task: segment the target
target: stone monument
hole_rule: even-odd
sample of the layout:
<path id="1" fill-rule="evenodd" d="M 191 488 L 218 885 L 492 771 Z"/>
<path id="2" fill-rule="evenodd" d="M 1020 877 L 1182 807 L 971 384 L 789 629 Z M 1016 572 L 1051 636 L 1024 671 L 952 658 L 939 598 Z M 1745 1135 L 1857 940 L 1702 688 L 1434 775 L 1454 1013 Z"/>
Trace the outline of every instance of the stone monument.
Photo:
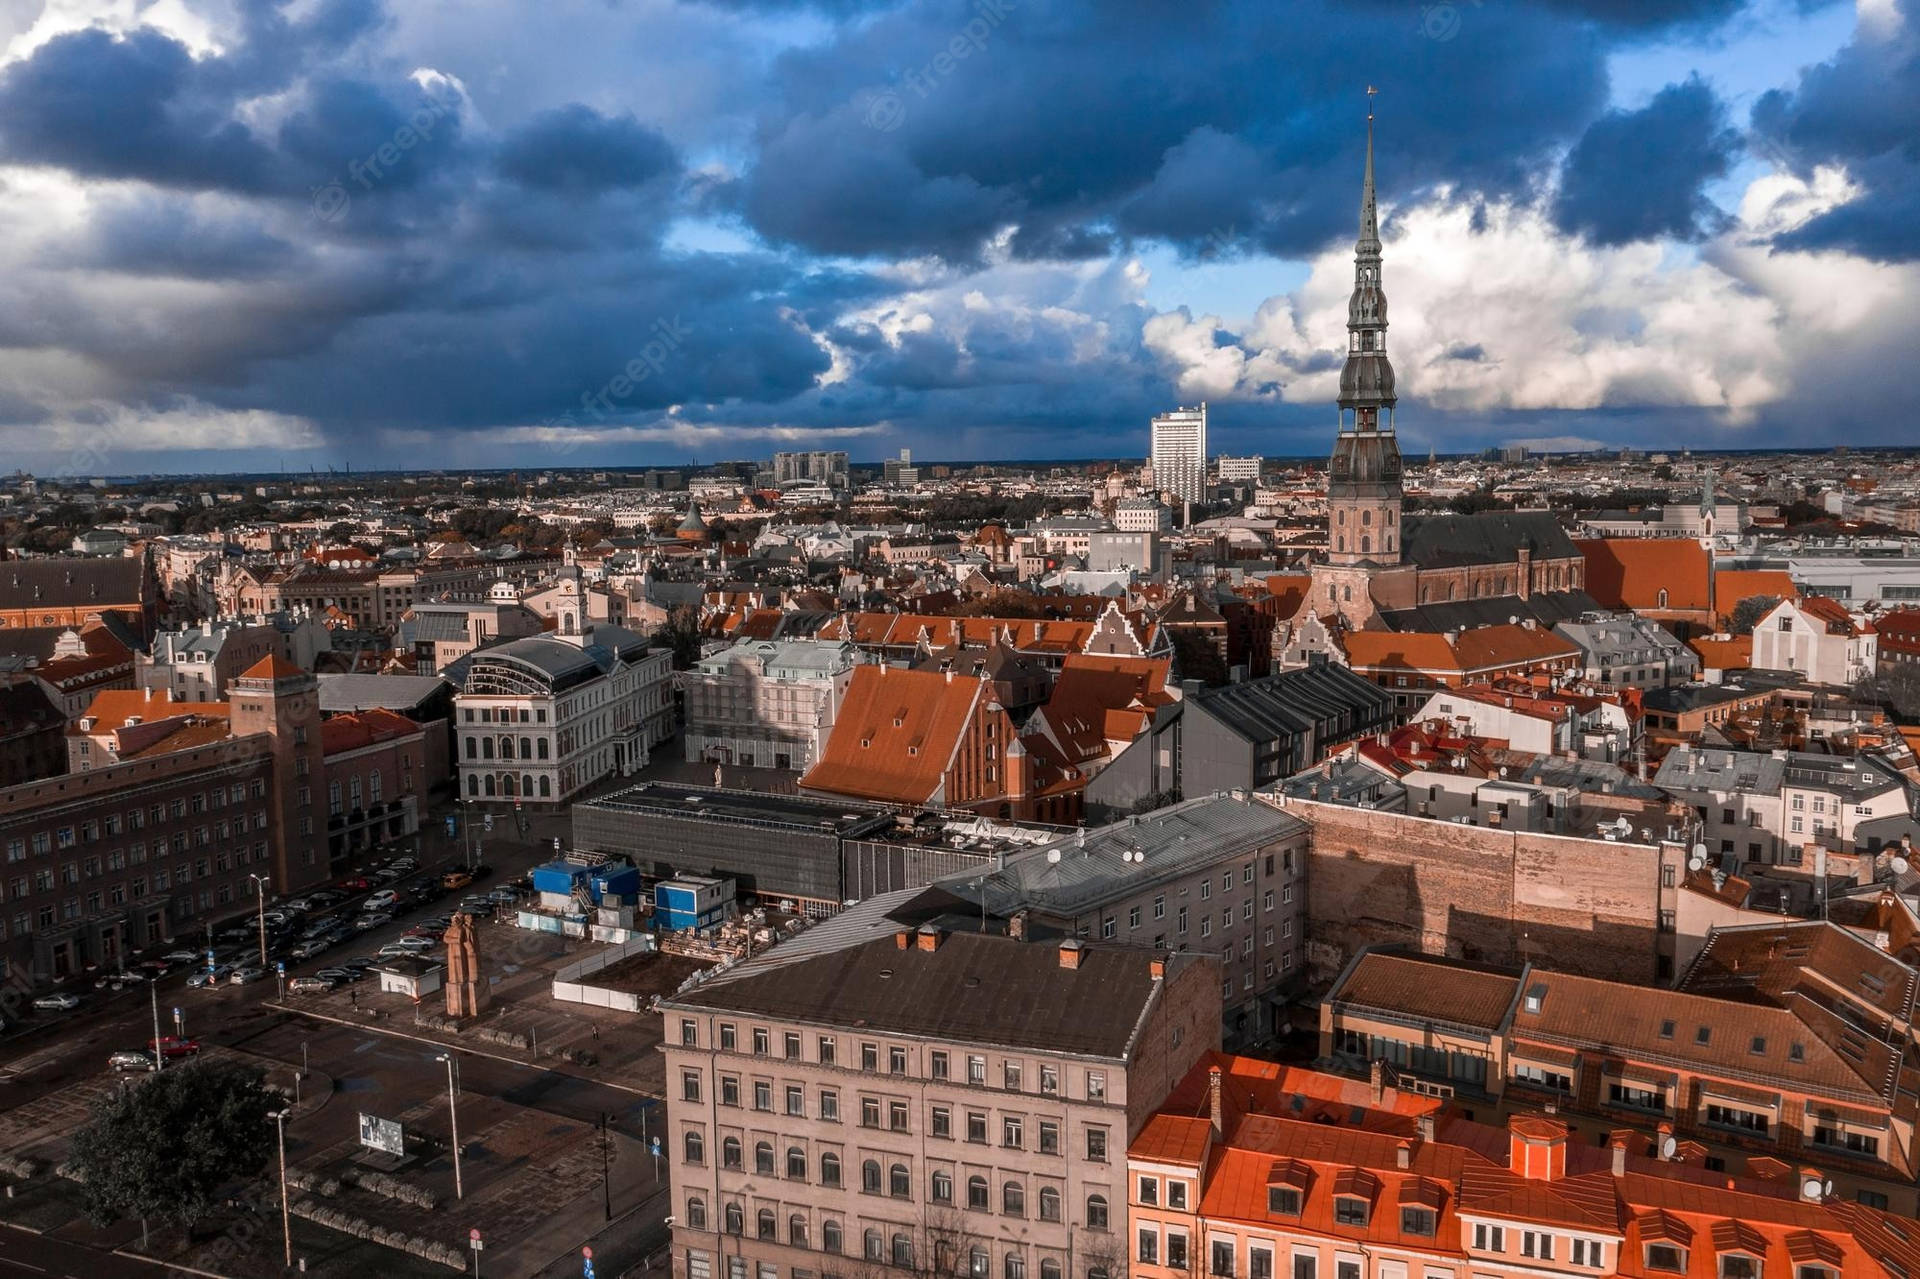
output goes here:
<path id="1" fill-rule="evenodd" d="M 447 971 L 445 983 L 447 1015 L 451 1017 L 475 1017 L 487 1006 L 489 994 L 488 984 L 480 968 L 477 940 L 473 917 L 465 913 L 456 913 L 443 937 L 447 950 Z"/>

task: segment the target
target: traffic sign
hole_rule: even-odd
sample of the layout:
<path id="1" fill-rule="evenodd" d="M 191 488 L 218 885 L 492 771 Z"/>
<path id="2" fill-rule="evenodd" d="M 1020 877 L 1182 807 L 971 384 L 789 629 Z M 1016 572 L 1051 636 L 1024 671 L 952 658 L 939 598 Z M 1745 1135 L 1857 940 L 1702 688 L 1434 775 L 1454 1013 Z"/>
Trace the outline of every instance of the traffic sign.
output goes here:
<path id="1" fill-rule="evenodd" d="M 286 970 L 285 960 L 276 961 L 276 972 L 281 975 L 285 975 Z"/>
<path id="2" fill-rule="evenodd" d="M 483 830 L 488 833 L 491 833 L 493 829 L 493 815 L 489 813 L 484 815 L 483 824 Z"/>
<path id="3" fill-rule="evenodd" d="M 482 1232 L 477 1228 L 472 1228 L 469 1234 L 469 1241 L 470 1249 L 476 1252 L 483 1250 Z M 476 1258 L 476 1267 L 478 1262 Z"/>
<path id="4" fill-rule="evenodd" d="M 589 1258 L 583 1261 L 583 1279 L 596 1279 L 595 1267 L 592 1260 Z"/>
<path id="5" fill-rule="evenodd" d="M 661 1142 L 658 1136 L 651 1137 L 651 1153 L 657 1157 L 661 1154 Z"/>
<path id="6" fill-rule="evenodd" d="M 583 1258 L 590 1261 L 593 1255 L 591 1247 L 583 1244 L 582 1251 Z"/>

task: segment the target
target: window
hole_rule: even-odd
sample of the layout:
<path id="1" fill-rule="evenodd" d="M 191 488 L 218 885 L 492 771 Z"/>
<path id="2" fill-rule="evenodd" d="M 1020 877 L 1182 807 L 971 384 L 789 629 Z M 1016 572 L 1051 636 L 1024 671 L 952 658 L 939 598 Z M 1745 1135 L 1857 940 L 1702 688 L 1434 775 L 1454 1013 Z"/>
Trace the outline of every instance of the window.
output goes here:
<path id="1" fill-rule="evenodd" d="M 1530 1231 L 1522 1231 L 1522 1256 L 1547 1260 L 1552 1260 L 1554 1256 L 1554 1238 L 1550 1233 Z"/>
<path id="2" fill-rule="evenodd" d="M 966 1118 L 967 1126 L 967 1141 L 984 1144 L 987 1140 L 987 1117 L 984 1112 L 969 1111 Z"/>
<path id="3" fill-rule="evenodd" d="M 836 1221 L 830 1221 L 823 1224 L 822 1231 L 822 1249 L 828 1253 L 839 1254 L 843 1249 L 843 1233 L 840 1224 Z"/>
<path id="4" fill-rule="evenodd" d="M 1473 1246 L 1476 1251 L 1499 1253 L 1504 1252 L 1504 1228 L 1477 1222 L 1474 1226 Z"/>
<path id="5" fill-rule="evenodd" d="M 683 1071 L 683 1101 L 697 1103 L 701 1101 L 702 1083 L 702 1077 L 699 1071 L 693 1070 Z"/>
<path id="6" fill-rule="evenodd" d="M 1154 1265 L 1158 1263 L 1158 1233 L 1156 1228 L 1143 1226 L 1138 1230 L 1137 1249 L 1137 1259 L 1141 1264 Z"/>
<path id="7" fill-rule="evenodd" d="M 756 1237 L 762 1240 L 775 1240 L 777 1228 L 775 1212 L 770 1208 L 762 1208 L 756 1212 Z"/>
<path id="8" fill-rule="evenodd" d="M 860 1068 L 864 1071 L 871 1072 L 878 1071 L 878 1045 L 871 1043 L 863 1043 L 860 1048 L 861 1060 Z"/>
<path id="9" fill-rule="evenodd" d="M 1370 1204 L 1366 1199 L 1350 1196 L 1335 1196 L 1335 1223 L 1348 1226 L 1363 1227 L 1367 1225 L 1370 1217 Z"/>
<path id="10" fill-rule="evenodd" d="M 1156 1205 L 1158 1201 L 1158 1194 L 1159 1182 L 1158 1178 L 1147 1176 L 1142 1176 L 1137 1179 L 1137 1201 L 1143 1205 Z"/>
<path id="11" fill-rule="evenodd" d="M 772 1111 L 771 1081 L 760 1080 L 754 1082 L 754 1104 L 753 1108 L 759 1111 Z"/>
<path id="12" fill-rule="evenodd" d="M 689 1197 L 686 1206 L 686 1215 L 689 1228 L 697 1230 L 705 1230 L 707 1221 L 704 1200 L 698 1197 Z"/>
<path id="13" fill-rule="evenodd" d="M 889 1194 L 896 1198 L 907 1198 L 911 1196 L 910 1174 L 906 1164 L 895 1163 L 890 1166 L 888 1182 Z"/>
<path id="14" fill-rule="evenodd" d="M 1317 1256 L 1312 1253 L 1296 1253 L 1293 1258 L 1293 1279 L 1316 1279 L 1317 1273 Z"/>
<path id="15" fill-rule="evenodd" d="M 988 1253 L 984 1247 L 975 1246 L 969 1249 L 968 1260 L 968 1271 L 969 1279 L 986 1279 L 990 1271 L 990 1265 Z"/>
<path id="16" fill-rule="evenodd" d="M 1041 1154 L 1059 1154 L 1059 1128 L 1056 1121 L 1048 1120 L 1040 1120 L 1038 1126 L 1038 1149 Z"/>
<path id="17" fill-rule="evenodd" d="M 1831 1123 L 1823 1122 L 1815 1125 L 1813 1136 L 1814 1144 L 1831 1150 L 1870 1157 L 1878 1157 L 1879 1139 L 1871 1134 L 1856 1132 L 1835 1126 Z"/>
<path id="18" fill-rule="evenodd" d="M 1086 1204 L 1086 1223 L 1089 1229 L 1104 1230 L 1108 1228 L 1108 1206 L 1106 1198 L 1098 1193 L 1088 1196 Z"/>
<path id="19" fill-rule="evenodd" d="M 1188 1239 L 1186 1234 L 1169 1229 L 1165 1241 L 1166 1264 L 1169 1269 L 1184 1271 L 1188 1268 Z"/>
<path id="20" fill-rule="evenodd" d="M 1759 1259 L 1744 1253 L 1722 1253 L 1718 1258 L 1720 1279 L 1760 1279 L 1761 1265 Z"/>
<path id="21" fill-rule="evenodd" d="M 1010 1091 L 1020 1091 L 1022 1080 L 1021 1066 L 1016 1062 L 1008 1061 L 1003 1063 L 1003 1087 Z"/>
<path id="22" fill-rule="evenodd" d="M 935 1050 L 930 1053 L 930 1073 L 932 1078 L 943 1081 L 949 1077 L 949 1060 L 948 1053 L 943 1050 Z"/>
<path id="23" fill-rule="evenodd" d="M 1249 1265 L 1248 1270 L 1249 1279 L 1272 1279 L 1273 1271 L 1273 1257 L 1270 1249 L 1250 1246 L 1248 1254 Z"/>
<path id="24" fill-rule="evenodd" d="M 1047 1222 L 1060 1222 L 1061 1196 L 1057 1188 L 1050 1186 L 1041 1187 L 1038 1196 L 1038 1215 L 1040 1220 Z"/>
<path id="25" fill-rule="evenodd" d="M 730 1024 L 722 1024 L 720 1028 L 720 1046 L 723 1051 L 732 1051 L 736 1049 L 736 1028 Z"/>
<path id="26" fill-rule="evenodd" d="M 861 1098 L 861 1116 L 860 1123 L 862 1127 L 875 1128 L 880 1127 L 881 1107 L 880 1099 L 869 1097 Z"/>
<path id="27" fill-rule="evenodd" d="M 839 1188 L 842 1184 L 841 1160 L 838 1154 L 831 1152 L 824 1152 L 820 1158 L 820 1180 L 822 1185 L 829 1188 Z"/>
<path id="28" fill-rule="evenodd" d="M 1235 1241 L 1226 1239 L 1216 1239 L 1211 1242 L 1210 1274 L 1228 1279 L 1233 1276 L 1237 1251 Z"/>
<path id="29" fill-rule="evenodd" d="M 1087 1099 L 1096 1101 L 1104 1099 L 1105 1093 L 1105 1079 L 1104 1072 L 1098 1071 L 1089 1071 L 1087 1077 Z"/>
<path id="30" fill-rule="evenodd" d="M 989 1208 L 989 1188 L 985 1176 L 976 1175 L 969 1178 L 968 1182 L 967 1207 L 972 1210 L 985 1211 Z"/>
<path id="31" fill-rule="evenodd" d="M 800 1059 L 802 1054 L 801 1043 L 801 1036 L 796 1032 L 784 1032 L 783 1037 L 784 1054 L 786 1058 L 794 1060 Z"/>
<path id="32" fill-rule="evenodd" d="M 889 1072 L 898 1076 L 907 1073 L 908 1054 L 906 1048 L 892 1045 L 889 1049 Z"/>
<path id="33" fill-rule="evenodd" d="M 930 1197 L 934 1203 L 949 1204 L 953 1202 L 953 1182 L 951 1173 L 943 1170 L 932 1174 Z"/>
<path id="34" fill-rule="evenodd" d="M 862 1188 L 865 1193 L 876 1194 L 880 1193 L 882 1186 L 882 1174 L 879 1161 L 870 1159 L 863 1162 L 862 1167 Z"/>
<path id="35" fill-rule="evenodd" d="M 898 1268 L 909 1269 L 913 1266 L 913 1251 L 910 1238 L 905 1233 L 895 1233 L 891 1239 L 891 1253 L 893 1265 Z"/>
<path id="36" fill-rule="evenodd" d="M 700 1132 L 690 1131 L 683 1136 L 683 1152 L 684 1162 L 691 1164 L 704 1164 L 704 1141 Z"/>
<path id="37" fill-rule="evenodd" d="M 885 1242 L 882 1233 L 876 1229 L 869 1229 L 864 1232 L 863 1242 L 866 1259 L 875 1262 L 885 1262 Z"/>
<path id="38" fill-rule="evenodd" d="M 889 1103 L 889 1129 L 896 1132 L 905 1132 L 908 1128 L 908 1104 L 903 1101 L 894 1101 Z"/>
<path id="39" fill-rule="evenodd" d="M 1418 1207 L 1403 1207 L 1401 1211 L 1401 1230 L 1403 1234 L 1424 1237 L 1432 1237 L 1436 1232 L 1437 1216 L 1432 1210 Z"/>
<path id="40" fill-rule="evenodd" d="M 1016 1181 L 1008 1181 L 1003 1184 L 1002 1193 L 1002 1211 L 1004 1215 L 1018 1217 L 1025 1215 L 1024 1187 Z"/>
<path id="41" fill-rule="evenodd" d="M 984 1086 L 986 1082 L 986 1061 L 984 1057 L 978 1056 L 969 1056 L 967 1063 L 967 1080 L 968 1084 Z"/>
<path id="42" fill-rule="evenodd" d="M 1561 1072 L 1527 1064 L 1516 1064 L 1512 1071 L 1514 1080 L 1552 1091 L 1570 1093 L 1572 1081 L 1569 1075 Z"/>
<path id="43" fill-rule="evenodd" d="M 1709 1102 L 1706 1108 L 1706 1118 L 1709 1123 L 1763 1136 L 1768 1133 L 1770 1125 L 1769 1115 L 1758 1113 L 1713 1102 Z"/>
<path id="44" fill-rule="evenodd" d="M 1645 1110 L 1664 1110 L 1665 1104 L 1663 1092 L 1622 1082 L 1611 1082 L 1608 1088 L 1608 1097 L 1611 1104 Z"/>
<path id="45" fill-rule="evenodd" d="M 725 1206 L 724 1215 L 724 1227 L 727 1233 L 740 1236 L 744 1230 L 744 1207 L 738 1203 L 729 1203 Z"/>
<path id="46" fill-rule="evenodd" d="M 1574 1265 L 1602 1269 L 1605 1265 L 1605 1244 L 1600 1241 L 1576 1237 L 1571 1242 L 1571 1258 Z"/>
<path id="47" fill-rule="evenodd" d="M 1672 1244 L 1666 1243 L 1648 1243 L 1645 1247 L 1646 1269 L 1677 1273 L 1684 1273 L 1687 1268 L 1686 1251 Z"/>
<path id="48" fill-rule="evenodd" d="M 808 1232 L 805 1218 L 798 1214 L 793 1214 L 789 1220 L 788 1239 L 791 1246 L 805 1248 L 808 1244 Z"/>
<path id="49" fill-rule="evenodd" d="M 940 1138 L 951 1138 L 951 1113 L 950 1108 L 943 1106 L 936 1106 L 931 1109 L 930 1116 L 930 1130 L 932 1136 Z"/>
<path id="50" fill-rule="evenodd" d="M 1021 1148 L 1023 1143 L 1023 1131 L 1022 1120 L 1017 1117 L 1004 1117 L 1002 1125 L 1003 1130 L 1002 1139 L 1002 1147 L 1017 1149 Z"/>
<path id="51" fill-rule="evenodd" d="M 753 1031 L 753 1054 L 759 1056 L 765 1056 L 770 1054 L 770 1033 L 766 1028 L 756 1027 Z"/>
<path id="52" fill-rule="evenodd" d="M 838 1122 L 837 1090 L 831 1089 L 822 1089 L 819 1094 L 819 1118 L 824 1121 L 833 1122 Z"/>
<path id="53" fill-rule="evenodd" d="M 772 1176 L 775 1169 L 774 1151 L 771 1143 L 763 1141 L 756 1144 L 755 1151 L 755 1161 L 756 1175 Z"/>
<path id="54" fill-rule="evenodd" d="M 1184 1210 L 1187 1206 L 1187 1186 L 1185 1182 L 1176 1180 L 1168 1180 L 1166 1187 L 1167 1207 L 1174 1209 L 1180 1209 Z"/>
<path id="55" fill-rule="evenodd" d="M 836 1057 L 835 1040 L 827 1036 L 821 1036 L 817 1043 L 819 1062 L 823 1065 L 835 1065 Z"/>
<path id="56" fill-rule="evenodd" d="M 1086 1132 L 1086 1158 L 1091 1161 L 1105 1162 L 1107 1158 L 1107 1132 L 1105 1128 L 1091 1127 Z"/>
<path id="57" fill-rule="evenodd" d="M 788 1116 L 799 1117 L 804 1117 L 804 1089 L 797 1085 L 788 1085 L 785 1089 L 785 1112 Z"/>
<path id="58" fill-rule="evenodd" d="M 804 1181 L 807 1176 L 807 1159 L 803 1150 L 796 1146 L 789 1148 L 786 1154 L 786 1177 L 791 1180 Z"/>

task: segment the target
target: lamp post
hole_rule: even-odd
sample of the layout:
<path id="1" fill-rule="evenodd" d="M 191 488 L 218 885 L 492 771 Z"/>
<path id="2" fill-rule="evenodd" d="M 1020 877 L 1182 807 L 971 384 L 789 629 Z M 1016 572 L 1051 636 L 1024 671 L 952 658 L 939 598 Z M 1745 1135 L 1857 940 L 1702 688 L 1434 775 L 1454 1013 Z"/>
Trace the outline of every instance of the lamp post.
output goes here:
<path id="1" fill-rule="evenodd" d="M 160 1027 L 157 999 L 157 980 L 149 982 L 150 998 L 152 1009 L 153 1041 L 152 1048 L 156 1073 L 161 1073 L 164 1068 L 164 1054 L 161 1042 Z"/>
<path id="2" fill-rule="evenodd" d="M 437 1054 L 435 1059 L 446 1064 L 448 1083 L 450 1126 L 456 1184 L 456 1199 L 464 1199 L 460 1146 L 457 1122 L 457 1096 L 455 1080 L 455 1061 L 450 1053 Z"/>
<path id="3" fill-rule="evenodd" d="M 275 1121 L 277 1130 L 283 1226 L 284 1266 L 291 1269 L 293 1263 L 290 1230 L 290 1212 L 286 1171 L 285 1132 L 285 1122 L 291 1112 L 287 1108 L 271 1113 L 268 1117 Z"/>
<path id="4" fill-rule="evenodd" d="M 603 1160 L 603 1193 L 605 1220 L 612 1221 L 610 1186 L 610 1156 L 609 1147 L 612 1116 L 602 1111 L 600 1127 L 601 1145 Z"/>
<path id="5" fill-rule="evenodd" d="M 260 962 L 263 969 L 267 964 L 266 927 L 264 917 L 265 902 L 264 898 L 266 878 L 254 873 L 249 873 L 249 879 L 253 881 L 258 901 L 258 933 Z"/>

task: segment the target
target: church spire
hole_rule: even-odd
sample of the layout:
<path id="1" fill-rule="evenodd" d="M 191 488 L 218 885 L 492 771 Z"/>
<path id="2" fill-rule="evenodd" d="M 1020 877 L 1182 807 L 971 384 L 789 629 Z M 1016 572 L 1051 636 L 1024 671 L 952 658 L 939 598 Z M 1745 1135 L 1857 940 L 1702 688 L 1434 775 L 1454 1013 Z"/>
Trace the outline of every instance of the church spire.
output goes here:
<path id="1" fill-rule="evenodd" d="M 1381 250 L 1378 229 L 1374 174 L 1373 125 L 1374 121 L 1373 98 L 1377 91 L 1373 86 L 1368 86 L 1367 134 L 1364 177 L 1360 216 L 1359 236 L 1356 245 L 1356 254 L 1378 256 Z"/>

